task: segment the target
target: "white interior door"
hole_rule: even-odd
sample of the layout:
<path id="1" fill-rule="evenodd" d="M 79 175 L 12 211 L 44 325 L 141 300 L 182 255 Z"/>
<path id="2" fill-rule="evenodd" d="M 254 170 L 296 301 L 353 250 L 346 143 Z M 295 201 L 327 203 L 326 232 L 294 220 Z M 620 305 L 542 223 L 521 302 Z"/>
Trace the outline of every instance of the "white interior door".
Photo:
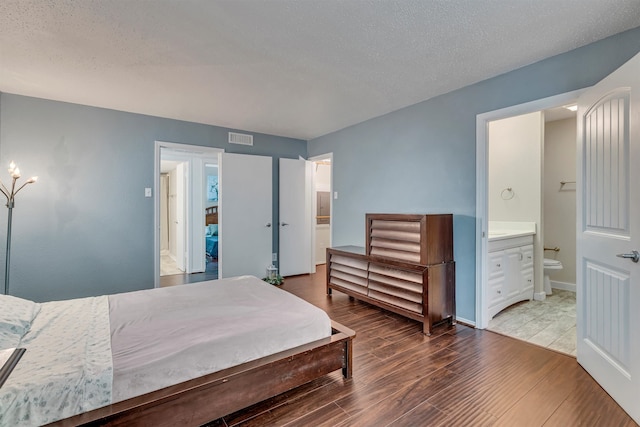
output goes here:
<path id="1" fill-rule="evenodd" d="M 640 54 L 631 60 L 581 96 L 578 105 L 578 174 L 577 201 L 578 211 L 577 246 L 577 357 L 579 362 L 636 422 L 640 422 L 640 329 L 640 266 L 632 251 L 640 251 Z M 628 258 L 621 258 L 616 254 L 627 254 Z"/>
<path id="2" fill-rule="evenodd" d="M 179 163 L 176 168 L 176 196 L 175 227 L 176 249 L 176 265 L 178 269 L 185 271 L 186 262 L 185 258 L 186 240 L 186 217 L 185 213 L 186 181 L 186 163 Z"/>
<path id="3" fill-rule="evenodd" d="M 265 276 L 267 266 L 271 264 L 272 242 L 272 157 L 223 153 L 220 156 L 219 172 L 219 274 L 221 278 L 248 274 L 261 278 Z"/>
<path id="4" fill-rule="evenodd" d="M 281 275 L 286 276 L 311 273 L 312 269 L 312 240 L 311 231 L 313 183 L 313 176 L 312 163 L 303 159 L 281 159 L 279 163 L 279 215 L 280 219 L 279 228 L 279 270 Z"/>

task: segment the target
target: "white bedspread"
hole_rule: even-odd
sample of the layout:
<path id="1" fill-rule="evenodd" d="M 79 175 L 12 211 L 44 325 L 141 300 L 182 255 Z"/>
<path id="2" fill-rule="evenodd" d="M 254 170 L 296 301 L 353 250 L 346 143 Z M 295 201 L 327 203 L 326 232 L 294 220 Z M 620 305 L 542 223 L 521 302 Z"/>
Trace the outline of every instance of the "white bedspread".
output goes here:
<path id="1" fill-rule="evenodd" d="M 325 312 L 299 298 L 251 276 L 241 277 L 109 296 L 114 373 L 113 394 L 114 402 L 135 396 L 314 341 L 331 335 L 330 319 Z"/>
<path id="2" fill-rule="evenodd" d="M 108 300 L 105 296 L 39 304 L 40 310 L 31 324 L 30 329 L 21 339 L 19 346 L 28 349 L 0 391 L 0 426 L 37 426 L 103 406 L 111 402 L 112 373 L 109 320 L 108 315 Z"/>

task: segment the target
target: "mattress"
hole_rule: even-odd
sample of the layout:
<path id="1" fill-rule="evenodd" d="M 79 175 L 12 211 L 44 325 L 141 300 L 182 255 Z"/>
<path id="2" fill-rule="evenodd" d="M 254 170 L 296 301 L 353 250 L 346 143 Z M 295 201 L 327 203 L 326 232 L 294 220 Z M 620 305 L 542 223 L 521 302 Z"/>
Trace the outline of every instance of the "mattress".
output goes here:
<path id="1" fill-rule="evenodd" d="M 109 297 L 110 320 L 114 375 L 112 396 L 114 402 L 128 398 L 302 345 L 331 335 L 331 321 L 324 311 L 293 295 L 252 276 L 240 277 L 113 295 Z"/>

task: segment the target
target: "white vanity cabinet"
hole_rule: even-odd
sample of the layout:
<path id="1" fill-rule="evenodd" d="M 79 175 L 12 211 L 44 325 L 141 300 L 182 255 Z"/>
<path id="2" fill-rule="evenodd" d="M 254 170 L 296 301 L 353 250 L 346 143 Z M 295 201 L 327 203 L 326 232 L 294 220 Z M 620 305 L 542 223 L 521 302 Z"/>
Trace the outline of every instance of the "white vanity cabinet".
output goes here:
<path id="1" fill-rule="evenodd" d="M 510 237 L 505 236 L 498 239 L 489 239 L 489 252 L 488 285 L 489 316 L 492 317 L 505 308 L 515 303 L 533 298 L 534 277 L 533 268 L 534 263 L 533 240 L 533 235 Z"/>

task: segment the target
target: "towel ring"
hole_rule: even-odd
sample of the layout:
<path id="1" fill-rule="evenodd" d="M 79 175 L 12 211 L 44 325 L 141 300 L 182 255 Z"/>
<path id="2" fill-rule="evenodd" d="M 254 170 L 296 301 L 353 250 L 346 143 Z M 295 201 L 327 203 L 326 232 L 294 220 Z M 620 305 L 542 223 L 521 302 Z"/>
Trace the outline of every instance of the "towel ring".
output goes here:
<path id="1" fill-rule="evenodd" d="M 504 200 L 511 200 L 515 196 L 515 192 L 513 191 L 512 187 L 508 187 L 504 189 L 503 189 L 501 193 L 501 198 Z M 506 192 L 506 196 L 505 194 Z"/>

